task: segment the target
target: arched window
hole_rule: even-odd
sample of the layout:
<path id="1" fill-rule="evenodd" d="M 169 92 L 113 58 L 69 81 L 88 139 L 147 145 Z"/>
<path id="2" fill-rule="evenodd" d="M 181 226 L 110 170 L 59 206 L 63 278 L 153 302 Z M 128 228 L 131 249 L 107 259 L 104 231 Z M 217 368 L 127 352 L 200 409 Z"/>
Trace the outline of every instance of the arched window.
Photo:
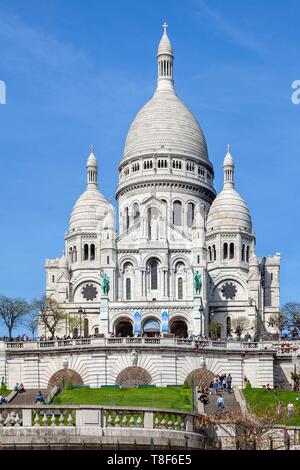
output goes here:
<path id="1" fill-rule="evenodd" d="M 97 326 L 94 330 L 94 335 L 98 335 L 99 333 L 99 329 Z"/>
<path id="2" fill-rule="evenodd" d="M 230 243 L 229 250 L 229 255 L 230 259 L 234 259 L 234 243 Z"/>
<path id="3" fill-rule="evenodd" d="M 73 260 L 73 251 L 71 246 L 69 249 L 69 260 L 72 264 Z"/>
<path id="4" fill-rule="evenodd" d="M 95 246 L 96 245 L 92 244 L 90 246 L 90 260 L 95 260 Z"/>
<path id="5" fill-rule="evenodd" d="M 89 251 L 89 247 L 88 244 L 84 244 L 84 255 L 83 257 L 85 261 L 88 260 Z"/>
<path id="6" fill-rule="evenodd" d="M 248 244 L 246 251 L 246 261 L 249 262 L 250 252 L 250 247 Z"/>
<path id="7" fill-rule="evenodd" d="M 228 316 L 226 320 L 226 329 L 227 335 L 228 337 L 231 333 L 231 318 Z"/>
<path id="8" fill-rule="evenodd" d="M 182 224 L 182 205 L 180 201 L 175 201 L 173 204 L 173 224 L 177 226 L 181 226 Z"/>
<path id="9" fill-rule="evenodd" d="M 213 248 L 213 254 L 212 252 L 213 257 L 213 261 L 216 261 L 216 247 L 214 244 L 212 248 Z"/>
<path id="10" fill-rule="evenodd" d="M 178 278 L 178 298 L 179 300 L 183 299 L 183 278 L 179 277 L 181 278 Z"/>
<path id="11" fill-rule="evenodd" d="M 129 210 L 127 206 L 125 209 L 125 230 L 128 230 L 129 228 L 130 223 L 129 216 Z"/>
<path id="12" fill-rule="evenodd" d="M 158 288 L 158 264 L 157 260 L 153 259 L 150 263 L 150 280 L 151 290 L 157 290 Z"/>
<path id="13" fill-rule="evenodd" d="M 73 262 L 77 262 L 77 249 L 75 245 L 73 248 Z"/>
<path id="14" fill-rule="evenodd" d="M 223 245 L 223 258 L 225 261 L 228 257 L 228 245 L 229 244 L 225 243 Z"/>
<path id="15" fill-rule="evenodd" d="M 130 278 L 126 278 L 126 300 L 131 300 L 131 280 Z"/>
<path id="16" fill-rule="evenodd" d="M 52 275 L 52 283 L 56 282 L 55 281 L 55 277 L 56 276 Z"/>
<path id="17" fill-rule="evenodd" d="M 209 261 L 212 261 L 212 251 L 210 245 L 208 249 L 209 255 Z"/>
<path id="18" fill-rule="evenodd" d="M 194 218 L 195 207 L 194 203 L 190 202 L 187 207 L 187 226 L 191 228 L 193 226 Z"/>
<path id="19" fill-rule="evenodd" d="M 138 203 L 134 203 L 133 206 L 133 213 L 134 223 L 138 222 L 140 217 L 139 205 Z"/>
<path id="20" fill-rule="evenodd" d="M 243 244 L 242 247 L 242 261 L 245 261 L 245 244 Z"/>

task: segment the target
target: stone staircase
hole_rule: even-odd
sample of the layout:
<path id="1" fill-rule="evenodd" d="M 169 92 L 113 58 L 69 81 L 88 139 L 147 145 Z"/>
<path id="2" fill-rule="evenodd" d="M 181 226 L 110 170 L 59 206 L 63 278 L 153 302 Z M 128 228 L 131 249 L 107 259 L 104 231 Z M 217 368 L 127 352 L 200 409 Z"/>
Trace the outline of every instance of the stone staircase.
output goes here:
<path id="1" fill-rule="evenodd" d="M 11 401 L 9 404 L 16 405 L 33 405 L 35 404 L 36 396 L 39 390 L 43 393 L 44 397 L 46 397 L 47 393 L 46 389 L 29 389 L 22 393 L 18 393 Z"/>
<path id="2" fill-rule="evenodd" d="M 241 411 L 240 406 L 234 395 L 233 390 L 232 393 L 223 392 L 222 395 L 224 399 L 225 405 L 225 406 L 222 413 L 235 412 L 239 412 Z M 217 401 L 218 395 L 212 394 L 213 395 L 209 395 L 209 402 L 204 408 L 205 414 L 212 416 L 216 415 L 217 411 L 217 407 L 216 403 Z"/>

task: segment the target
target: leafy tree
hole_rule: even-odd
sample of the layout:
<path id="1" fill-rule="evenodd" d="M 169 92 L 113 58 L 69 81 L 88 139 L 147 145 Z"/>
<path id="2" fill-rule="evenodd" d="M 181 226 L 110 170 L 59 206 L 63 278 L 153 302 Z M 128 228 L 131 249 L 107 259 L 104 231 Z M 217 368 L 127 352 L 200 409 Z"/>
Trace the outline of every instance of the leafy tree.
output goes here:
<path id="1" fill-rule="evenodd" d="M 219 335 L 221 330 L 223 329 L 223 324 L 219 322 L 215 321 L 216 322 L 211 322 L 208 326 L 208 330 L 210 335 L 213 340 L 218 338 Z"/>
<path id="2" fill-rule="evenodd" d="M 69 316 L 68 319 L 69 329 L 72 334 L 73 334 L 75 329 L 77 328 L 78 330 L 80 327 L 80 319 L 78 315 L 72 315 L 74 316 Z"/>
<path id="3" fill-rule="evenodd" d="M 23 299 L 15 298 L 11 298 L 4 296 L 0 296 L 0 319 L 5 325 L 8 331 L 8 335 L 10 340 L 12 339 L 12 333 L 13 329 L 23 323 L 25 316 L 29 313 L 30 309 L 30 305 Z"/>
<path id="4" fill-rule="evenodd" d="M 269 318 L 268 325 L 270 327 L 276 328 L 278 330 L 280 338 L 281 338 L 283 330 L 285 329 L 286 325 L 286 319 L 285 317 L 281 311 L 278 312 L 274 314 Z"/>
<path id="5" fill-rule="evenodd" d="M 292 372 L 291 374 L 291 378 L 293 381 L 293 390 L 295 391 L 299 391 L 300 385 L 300 374 L 296 373 L 297 372 Z"/>
<path id="6" fill-rule="evenodd" d="M 237 334 L 239 341 L 243 332 L 244 331 L 250 327 L 250 322 L 248 318 L 243 316 L 239 316 L 241 317 L 233 318 L 232 321 L 232 326 L 235 331 L 236 334 L 236 336 Z"/>
<path id="7" fill-rule="evenodd" d="M 38 318 L 39 322 L 47 328 L 51 335 L 51 339 L 54 339 L 55 333 L 60 330 L 62 320 L 66 319 L 66 312 L 61 308 L 56 300 L 50 297 L 43 296 L 41 299 L 37 299 L 33 301 L 33 308 L 38 314 Z"/>

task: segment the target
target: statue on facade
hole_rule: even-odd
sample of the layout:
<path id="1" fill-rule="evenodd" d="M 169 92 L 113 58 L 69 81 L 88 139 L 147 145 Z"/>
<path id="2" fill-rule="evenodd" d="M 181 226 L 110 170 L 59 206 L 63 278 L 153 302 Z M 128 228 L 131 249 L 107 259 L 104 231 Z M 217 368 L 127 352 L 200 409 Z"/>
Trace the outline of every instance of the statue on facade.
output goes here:
<path id="1" fill-rule="evenodd" d="M 138 354 L 136 350 L 133 350 L 131 353 L 131 361 L 132 367 L 137 367 L 138 358 Z"/>
<path id="2" fill-rule="evenodd" d="M 110 288 L 110 281 L 108 276 L 105 272 L 101 272 L 100 274 L 101 278 L 101 282 L 100 283 L 102 290 L 102 294 L 104 295 L 108 295 Z"/>
<path id="3" fill-rule="evenodd" d="M 151 219 L 151 240 L 158 240 L 158 233 L 159 229 L 158 224 L 158 218 L 155 218 L 154 214 Z"/>
<path id="4" fill-rule="evenodd" d="M 200 294 L 202 285 L 202 280 L 201 275 L 198 270 L 194 274 L 194 282 L 195 292 L 196 294 Z"/>

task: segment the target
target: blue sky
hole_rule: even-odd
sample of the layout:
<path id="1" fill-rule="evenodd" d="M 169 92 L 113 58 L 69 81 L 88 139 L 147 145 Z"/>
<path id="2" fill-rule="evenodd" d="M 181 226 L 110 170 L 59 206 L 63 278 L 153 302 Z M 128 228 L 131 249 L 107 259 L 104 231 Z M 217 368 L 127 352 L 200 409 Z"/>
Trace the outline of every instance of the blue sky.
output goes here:
<path id="1" fill-rule="evenodd" d="M 152 96 L 156 83 L 156 50 L 162 31 L 161 25 L 166 19 L 175 54 L 175 85 L 178 94 L 198 118 L 207 139 L 210 157 L 215 169 L 215 187 L 219 192 L 222 182 L 222 161 L 229 142 L 236 165 L 236 187 L 249 204 L 257 237 L 257 255 L 261 256 L 282 252 L 281 301 L 300 300 L 298 285 L 300 267 L 299 234 L 299 187 L 300 107 L 291 103 L 291 82 L 300 78 L 298 45 L 300 41 L 298 1 L 192 0 L 141 1 L 55 0 L 44 2 L 37 0 L 0 0 L 0 79 L 5 81 L 7 89 L 7 105 L 0 105 L 1 170 L 0 179 L 0 246 L 1 253 L 0 292 L 6 295 L 24 297 L 29 300 L 42 294 L 44 290 L 44 260 L 62 255 L 64 247 L 64 235 L 72 206 L 85 187 L 85 164 L 90 144 L 94 145 L 100 168 L 100 189 L 107 198 L 113 198 L 117 180 L 117 170 L 128 128 L 139 108 Z"/>

